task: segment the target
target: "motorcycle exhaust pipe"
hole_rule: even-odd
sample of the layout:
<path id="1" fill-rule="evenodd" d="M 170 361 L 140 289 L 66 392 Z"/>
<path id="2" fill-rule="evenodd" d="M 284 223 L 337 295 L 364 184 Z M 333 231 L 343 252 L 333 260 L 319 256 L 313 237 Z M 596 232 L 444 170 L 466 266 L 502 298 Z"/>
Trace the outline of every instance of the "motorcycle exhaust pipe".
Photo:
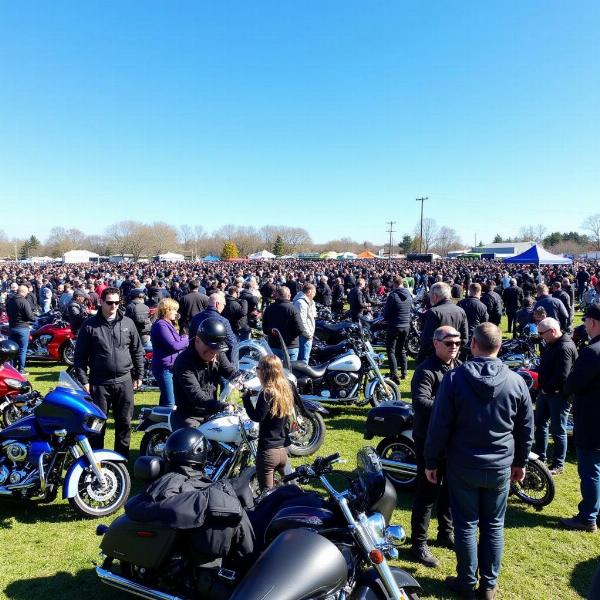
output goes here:
<path id="1" fill-rule="evenodd" d="M 380 462 L 382 466 L 383 470 L 399 474 L 416 476 L 417 472 L 417 468 L 416 464 L 408 463 L 387 459 L 380 458 Z"/>
<path id="2" fill-rule="evenodd" d="M 96 573 L 102 582 L 119 590 L 131 593 L 140 597 L 150 600 L 183 600 L 182 598 L 147 587 L 141 584 L 122 577 L 100 567 L 96 567 Z"/>

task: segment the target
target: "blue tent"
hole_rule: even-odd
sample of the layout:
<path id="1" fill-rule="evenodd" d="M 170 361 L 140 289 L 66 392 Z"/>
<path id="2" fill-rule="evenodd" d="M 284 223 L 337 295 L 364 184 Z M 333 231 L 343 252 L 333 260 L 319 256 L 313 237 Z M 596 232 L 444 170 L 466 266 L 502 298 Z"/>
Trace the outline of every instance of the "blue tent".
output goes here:
<path id="1" fill-rule="evenodd" d="M 535 264 L 539 265 L 548 264 L 554 265 L 563 264 L 572 264 L 572 260 L 561 255 L 556 255 L 549 252 L 540 246 L 535 244 L 522 253 L 503 260 L 504 263 L 513 264 Z"/>
<path id="2" fill-rule="evenodd" d="M 209 262 L 215 262 L 220 261 L 220 258 L 216 256 L 212 255 L 207 255 L 201 260 Z"/>

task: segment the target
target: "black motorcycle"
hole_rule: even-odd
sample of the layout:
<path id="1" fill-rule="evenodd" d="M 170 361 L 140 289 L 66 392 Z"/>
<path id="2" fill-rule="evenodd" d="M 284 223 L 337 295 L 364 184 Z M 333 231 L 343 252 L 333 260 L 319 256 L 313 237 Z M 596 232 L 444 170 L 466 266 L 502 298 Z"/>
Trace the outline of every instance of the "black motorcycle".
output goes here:
<path id="1" fill-rule="evenodd" d="M 256 561 L 239 561 L 226 556 L 208 562 L 185 534 L 156 522 L 135 523 L 125 515 L 115 520 L 110 527 L 100 526 L 97 531 L 102 537 L 101 549 L 105 560 L 95 571 L 103 583 L 145 598 L 176 600 L 198 596 L 206 600 L 256 600 L 268 598 L 279 600 L 336 600 L 417 599 L 420 586 L 410 574 L 387 564 L 386 555 L 397 559 L 396 545 L 405 541 L 403 528 L 389 525 L 389 519 L 396 505 L 396 493 L 386 479 L 373 448 L 363 448 L 357 455 L 358 466 L 345 491 L 337 492 L 326 477 L 339 458 L 339 454 L 318 458 L 313 464 L 299 467 L 284 479 L 303 482 L 320 481 L 329 494 L 327 499 L 311 497 L 312 502 L 305 502 L 302 494 L 268 515 L 266 528 L 259 528 L 255 514 L 273 495 L 266 495 L 248 515 L 254 527 L 260 554 Z M 156 477 L 160 472 L 156 456 L 146 469 L 146 477 Z"/>

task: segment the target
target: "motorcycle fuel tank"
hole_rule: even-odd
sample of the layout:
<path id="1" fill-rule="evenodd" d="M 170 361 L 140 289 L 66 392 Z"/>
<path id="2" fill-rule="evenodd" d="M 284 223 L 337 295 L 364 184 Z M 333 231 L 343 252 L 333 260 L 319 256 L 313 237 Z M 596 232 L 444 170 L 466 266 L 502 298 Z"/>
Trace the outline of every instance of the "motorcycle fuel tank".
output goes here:
<path id="1" fill-rule="evenodd" d="M 241 443 L 241 433 L 239 417 L 233 414 L 222 413 L 218 413 L 211 419 L 200 425 L 199 429 L 206 438 L 211 441 L 230 443 Z"/>
<path id="2" fill-rule="evenodd" d="M 340 356 L 331 362 L 327 367 L 327 371 L 343 371 L 356 372 L 360 370 L 361 366 L 361 361 L 359 357 L 352 352 L 349 352 Z"/>

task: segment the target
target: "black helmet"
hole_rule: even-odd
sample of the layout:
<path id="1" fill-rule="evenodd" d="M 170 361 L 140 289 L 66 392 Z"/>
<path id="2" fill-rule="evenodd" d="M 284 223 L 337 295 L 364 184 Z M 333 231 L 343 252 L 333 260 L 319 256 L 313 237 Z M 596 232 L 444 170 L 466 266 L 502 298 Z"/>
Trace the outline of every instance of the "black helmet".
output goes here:
<path id="1" fill-rule="evenodd" d="M 146 295 L 146 289 L 142 288 L 133 288 L 129 293 L 129 299 L 132 300 L 139 297 L 145 297 Z"/>
<path id="2" fill-rule="evenodd" d="M 7 339 L 0 342 L 0 364 L 5 362 L 14 360 L 17 355 L 19 351 L 19 347 L 17 343 L 11 340 Z"/>
<path id="3" fill-rule="evenodd" d="M 227 333 L 224 324 L 218 319 L 213 316 L 202 321 L 197 331 L 197 335 L 207 346 L 216 351 L 223 351 L 227 350 Z"/>
<path id="4" fill-rule="evenodd" d="M 165 444 L 164 451 L 164 457 L 171 465 L 188 466 L 198 466 L 203 467 L 206 461 L 209 446 L 208 442 L 201 432 L 194 428 L 189 427 L 185 427 L 177 430 L 169 436 Z"/>

